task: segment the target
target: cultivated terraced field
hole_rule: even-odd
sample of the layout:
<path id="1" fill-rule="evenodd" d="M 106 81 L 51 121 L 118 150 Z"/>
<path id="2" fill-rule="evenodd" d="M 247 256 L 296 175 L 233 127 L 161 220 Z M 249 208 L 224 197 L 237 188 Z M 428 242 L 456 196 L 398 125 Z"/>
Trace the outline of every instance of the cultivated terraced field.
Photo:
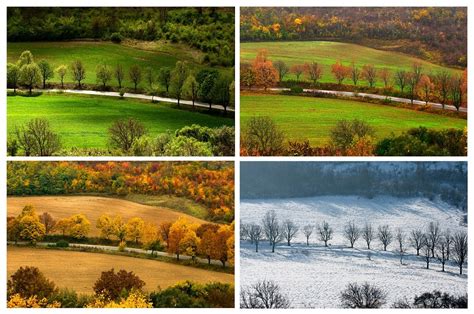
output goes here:
<path id="1" fill-rule="evenodd" d="M 197 124 L 210 127 L 218 127 L 224 125 L 234 126 L 233 119 L 185 110 L 176 109 L 175 105 L 154 103 L 144 101 L 128 99 L 119 99 L 115 97 L 56 94 L 45 94 L 35 97 L 9 96 L 7 100 L 7 112 L 8 133 L 14 132 L 16 126 L 20 126 L 34 118 L 47 118 L 53 130 L 60 134 L 62 142 L 64 148 L 106 148 L 108 139 L 108 128 L 118 119 L 135 118 L 144 124 L 148 131 L 149 135 L 153 137 L 168 130 L 174 131 L 187 125 Z"/>
<path id="2" fill-rule="evenodd" d="M 112 68 L 119 64 L 123 66 L 126 74 L 124 82 L 125 87 L 134 87 L 128 76 L 128 70 L 130 66 L 135 64 L 140 66 L 144 70 L 148 67 L 153 68 L 156 74 L 161 67 L 174 67 L 176 62 L 180 60 L 189 62 L 192 68 L 197 71 L 206 67 L 200 64 L 201 60 L 201 53 L 188 47 L 181 45 L 156 42 L 136 42 L 133 44 L 115 44 L 108 42 L 76 41 L 64 42 L 10 42 L 7 46 L 7 58 L 8 62 L 16 62 L 23 51 L 30 50 L 33 54 L 36 62 L 42 59 L 49 61 L 54 68 L 62 64 L 69 66 L 75 60 L 81 60 L 84 64 L 86 71 L 86 77 L 83 83 L 90 84 L 96 84 L 96 77 L 95 72 L 97 65 L 104 64 Z M 69 69 L 65 79 L 65 83 L 73 83 Z M 142 75 L 142 81 L 139 87 L 146 87 L 147 85 Z M 59 77 L 55 77 L 50 81 L 60 83 Z M 230 73 L 230 69 L 219 68 L 220 71 Z M 110 83 L 113 86 L 118 86 L 114 78 Z"/>
<path id="3" fill-rule="evenodd" d="M 453 73 L 460 73 L 460 70 L 446 68 L 420 59 L 396 52 L 392 52 L 374 49 L 354 44 L 336 42 L 318 41 L 310 41 L 302 42 L 266 42 L 244 43 L 240 44 L 242 62 L 251 62 L 255 58 L 256 54 L 259 49 L 267 49 L 270 60 L 274 61 L 279 60 L 286 62 L 290 66 L 296 64 L 301 64 L 315 62 L 319 63 L 323 65 L 323 76 L 321 82 L 329 82 L 336 83 L 331 71 L 331 65 L 339 61 L 346 65 L 350 65 L 353 61 L 361 68 L 364 64 L 373 64 L 378 68 L 388 68 L 392 73 L 399 69 L 409 70 L 414 62 L 419 62 L 423 65 L 424 72 L 429 73 L 430 71 L 434 72 L 445 69 Z M 297 79 L 293 74 L 288 74 L 284 79 Z M 368 85 L 362 79 L 359 84 L 364 85 Z M 379 78 L 378 86 L 384 86 Z M 349 79 L 345 79 L 345 83 L 350 84 Z"/>
<path id="4" fill-rule="evenodd" d="M 58 287 L 72 289 L 79 293 L 93 293 L 93 285 L 100 276 L 101 272 L 113 268 L 117 271 L 121 269 L 132 271 L 145 281 L 144 290 L 149 291 L 157 290 L 158 287 L 165 288 L 175 284 L 180 281 L 189 280 L 201 283 L 216 281 L 228 283 L 234 283 L 234 275 L 163 262 L 123 256 L 114 256 L 107 254 L 67 251 L 14 247 L 8 247 L 7 262 L 7 274 L 9 278 L 20 266 L 34 266 L 39 268 L 47 278 L 55 282 Z"/>
<path id="5" fill-rule="evenodd" d="M 340 119 L 352 120 L 356 118 L 368 122 L 375 130 L 375 137 L 379 140 L 389 136 L 392 132 L 398 134 L 411 128 L 422 126 L 435 129 L 454 128 L 464 128 L 468 124 L 465 119 L 449 117 L 412 110 L 349 100 L 295 96 L 260 94 L 254 94 L 245 92 L 241 94 L 241 124 L 243 129 L 250 116 L 270 116 L 283 131 L 288 140 L 303 140 L 308 139 L 312 145 L 323 145 L 327 143 L 330 131 Z"/>
<path id="6" fill-rule="evenodd" d="M 19 214 L 25 205 L 34 205 L 38 214 L 45 212 L 50 213 L 56 220 L 80 213 L 85 215 L 91 221 L 91 229 L 90 236 L 99 236 L 100 232 L 96 227 L 96 222 L 99 217 L 104 214 L 113 215 L 120 215 L 125 222 L 132 217 L 139 217 L 146 221 L 158 224 L 164 222 L 175 221 L 178 217 L 182 216 L 186 217 L 189 221 L 199 223 L 205 223 L 205 221 L 183 213 L 178 212 L 168 208 L 145 205 L 125 200 L 95 196 L 30 196 L 26 197 L 7 197 L 8 216 L 15 216 Z"/>

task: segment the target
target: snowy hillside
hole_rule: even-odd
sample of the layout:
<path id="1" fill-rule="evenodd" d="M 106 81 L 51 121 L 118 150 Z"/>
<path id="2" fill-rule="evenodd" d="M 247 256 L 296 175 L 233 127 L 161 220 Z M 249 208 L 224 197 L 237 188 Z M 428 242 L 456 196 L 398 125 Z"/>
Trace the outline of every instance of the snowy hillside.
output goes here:
<path id="1" fill-rule="evenodd" d="M 309 198 L 269 200 L 241 200 L 241 223 L 259 223 L 268 210 L 275 210 L 280 221 L 290 219 L 301 227 L 307 224 L 317 225 L 325 219 L 334 230 L 334 236 L 327 248 L 317 239 L 316 230 L 310 238 L 310 246 L 306 246 L 304 237 L 301 230 L 290 248 L 283 242 L 276 247 L 276 253 L 272 253 L 267 241 L 261 243 L 259 252 L 255 254 L 255 247 L 246 241 L 241 241 L 241 285 L 246 286 L 263 279 L 275 281 L 289 297 L 292 307 L 340 307 L 339 294 L 349 282 L 362 283 L 366 281 L 382 288 L 387 292 L 387 307 L 405 297 L 412 300 L 415 295 L 437 289 L 441 291 L 459 295 L 467 292 L 467 263 L 462 276 L 458 274 L 459 270 L 452 262 L 446 266 L 446 273 L 441 272 L 441 265 L 433 259 L 430 269 L 425 269 L 426 263 L 422 257 L 417 257 L 414 250 L 407 244 L 408 252 L 404 259 L 404 265 L 400 264 L 396 241 L 389 245 L 387 252 L 382 251 L 381 243 L 377 240 L 372 241 L 372 250 L 367 250 L 362 239 L 357 240 L 354 249 L 348 248 L 348 244 L 342 234 L 344 226 L 350 220 L 362 227 L 365 222 L 370 222 L 375 227 L 387 223 L 394 232 L 396 228 L 402 228 L 406 234 L 412 229 L 425 227 L 430 221 L 439 221 L 442 229 L 450 228 L 452 232 L 468 229 L 462 223 L 463 212 L 445 203 L 421 198 L 408 198 L 378 197 L 371 199 L 349 196 L 328 196 Z"/>

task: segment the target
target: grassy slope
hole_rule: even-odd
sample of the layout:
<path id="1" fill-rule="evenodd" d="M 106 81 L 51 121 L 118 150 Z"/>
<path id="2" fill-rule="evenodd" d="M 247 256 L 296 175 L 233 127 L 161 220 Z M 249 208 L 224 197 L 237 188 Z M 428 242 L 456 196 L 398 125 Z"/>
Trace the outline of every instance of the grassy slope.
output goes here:
<path id="1" fill-rule="evenodd" d="M 76 147 L 87 148 L 105 148 L 107 144 L 107 130 L 115 120 L 131 117 L 139 120 L 147 127 L 149 134 L 155 136 L 168 130 L 173 131 L 186 125 L 199 124 L 204 126 L 215 127 L 234 124 L 232 119 L 184 110 L 174 109 L 169 105 L 152 103 L 143 101 L 100 96 L 95 97 L 78 95 L 54 94 L 45 94 L 38 97 L 9 96 L 7 101 L 8 105 L 8 132 L 13 132 L 15 126 L 19 126 L 34 118 L 40 117 L 48 119 L 53 129 L 61 135 L 64 148 Z"/>
<path id="2" fill-rule="evenodd" d="M 91 229 L 90 236 L 99 236 L 100 232 L 96 227 L 96 222 L 99 217 L 104 214 L 113 215 L 120 215 L 126 221 L 132 217 L 139 217 L 148 222 L 152 222 L 158 224 L 169 221 L 174 221 L 181 216 L 185 217 L 190 221 L 197 223 L 205 223 L 204 220 L 158 205 L 154 206 L 140 204 L 135 202 L 119 199 L 96 196 L 33 196 L 29 197 L 7 197 L 8 216 L 17 216 L 25 205 L 33 205 L 36 209 L 38 214 L 45 212 L 49 213 L 57 220 L 63 218 L 69 217 L 74 214 L 81 213 L 85 215 L 91 221 Z"/>
<path id="3" fill-rule="evenodd" d="M 30 50 L 33 54 L 36 61 L 45 59 L 51 63 L 54 68 L 62 64 L 69 66 L 75 60 L 79 59 L 84 63 L 86 70 L 86 76 L 85 83 L 96 84 L 95 68 L 100 64 L 105 64 L 112 68 L 118 63 L 123 65 L 126 75 L 124 83 L 126 87 L 134 87 L 128 76 L 128 70 L 131 65 L 136 64 L 140 66 L 143 70 L 147 67 L 152 67 L 156 74 L 160 68 L 165 66 L 173 68 L 177 60 L 184 60 L 189 62 L 196 71 L 205 67 L 197 63 L 200 58 L 198 52 L 181 45 L 177 45 L 154 43 L 147 44 L 143 43 L 123 45 L 115 44 L 108 42 L 88 42 L 74 41 L 72 42 L 10 42 L 7 46 L 7 58 L 8 62 L 16 62 L 21 54 L 24 50 Z M 71 72 L 69 69 L 64 82 L 72 82 Z M 145 78 L 142 74 L 142 83 L 138 86 L 146 88 Z M 114 77 L 109 84 L 117 86 Z M 60 82 L 59 78 L 55 77 L 50 81 L 55 82 Z M 221 68 L 221 71 L 230 72 Z"/>
<path id="4" fill-rule="evenodd" d="M 445 69 L 453 73 L 460 73 L 460 70 L 442 67 L 426 61 L 400 53 L 378 50 L 354 44 L 336 42 L 318 41 L 314 41 L 302 42 L 265 42 L 241 43 L 241 62 L 250 62 L 256 57 L 256 52 L 260 49 L 267 49 L 270 59 L 274 61 L 279 60 L 286 62 L 289 65 L 317 62 L 323 65 L 323 75 L 322 82 L 330 82 L 337 83 L 331 72 L 331 65 L 339 61 L 346 65 L 350 65 L 353 60 L 360 68 L 365 64 L 373 64 L 378 68 L 387 67 L 392 73 L 399 69 L 410 70 L 412 64 L 416 61 L 421 63 L 425 72 L 436 71 Z M 293 74 L 288 74 L 284 79 L 297 79 Z M 383 84 L 379 79 L 378 86 L 383 86 Z M 366 82 L 362 81 L 360 84 L 367 85 Z M 349 84 L 348 78 L 345 82 Z"/>
<path id="5" fill-rule="evenodd" d="M 294 96 L 270 95 L 243 93 L 241 97 L 241 124 L 243 128 L 251 116 L 268 115 L 282 128 L 287 138 L 291 140 L 301 140 L 308 139 L 314 145 L 321 145 L 327 143 L 331 128 L 333 128 L 338 120 L 347 119 L 351 120 L 357 118 L 365 121 L 375 128 L 377 139 L 381 139 L 390 135 L 391 131 L 397 134 L 410 128 L 421 126 L 438 129 L 447 128 L 462 128 L 466 126 L 466 120 L 448 117 L 406 109 L 347 100 Z"/>
<path id="6" fill-rule="evenodd" d="M 47 278 L 53 281 L 61 288 L 70 288 L 79 293 L 93 293 L 93 285 L 100 276 L 101 272 L 113 268 L 117 271 L 121 269 L 132 271 L 145 281 L 145 290 L 152 291 L 159 287 L 164 288 L 175 284 L 179 281 L 190 280 L 202 283 L 217 281 L 229 283 L 234 283 L 234 275 L 216 272 L 163 262 L 122 256 L 114 256 L 103 254 L 81 252 L 53 251 L 40 249 L 9 247 L 7 257 L 7 273 L 9 278 L 20 266 L 36 266 L 44 273 Z"/>

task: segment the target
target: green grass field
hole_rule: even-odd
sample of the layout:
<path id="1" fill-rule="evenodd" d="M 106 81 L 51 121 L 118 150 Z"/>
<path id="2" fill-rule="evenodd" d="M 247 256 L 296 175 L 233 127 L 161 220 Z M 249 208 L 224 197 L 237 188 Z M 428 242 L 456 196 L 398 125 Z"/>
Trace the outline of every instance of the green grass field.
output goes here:
<path id="1" fill-rule="evenodd" d="M 292 140 L 303 140 L 308 139 L 312 145 L 323 145 L 328 143 L 330 131 L 340 119 L 352 120 L 356 118 L 368 122 L 375 130 L 375 137 L 379 140 L 388 136 L 392 133 L 399 134 L 408 129 L 423 126 L 436 129 L 451 128 L 464 128 L 467 124 L 466 119 L 448 117 L 434 114 L 384 105 L 380 105 L 348 100 L 309 97 L 243 93 L 241 97 L 241 125 L 243 129 L 251 116 L 270 116 L 284 132 L 287 139 Z"/>
<path id="2" fill-rule="evenodd" d="M 197 71 L 206 67 L 200 64 L 201 53 L 183 45 L 166 44 L 157 42 L 147 43 L 136 43 L 133 45 L 115 44 L 107 42 L 73 41 L 71 42 L 9 42 L 7 45 L 7 58 L 8 62 L 16 62 L 23 51 L 30 50 L 33 54 L 36 62 L 42 59 L 49 61 L 54 68 L 62 64 L 69 66 L 75 60 L 79 59 L 84 63 L 86 70 L 86 78 L 84 83 L 91 84 L 96 84 L 95 68 L 100 64 L 105 64 L 113 69 L 118 64 L 122 64 L 126 73 L 124 86 L 129 87 L 134 87 L 128 76 L 128 70 L 132 64 L 137 64 L 144 70 L 148 67 L 153 68 L 156 74 L 161 67 L 174 67 L 176 62 L 180 60 L 188 61 L 192 69 Z M 73 83 L 69 70 L 65 79 L 65 83 Z M 139 87 L 146 87 L 144 76 L 142 74 L 142 81 Z M 218 68 L 222 72 L 230 73 L 230 69 Z M 110 83 L 113 86 L 118 86 L 114 78 Z M 50 82 L 60 82 L 59 78 L 55 77 Z"/>
<path id="3" fill-rule="evenodd" d="M 297 42 L 263 42 L 241 43 L 240 48 L 240 52 L 241 62 L 251 62 L 255 58 L 256 54 L 259 49 L 267 49 L 270 60 L 275 61 L 280 60 L 285 62 L 289 65 L 317 62 L 323 65 L 323 76 L 321 82 L 337 83 L 331 72 L 331 65 L 339 61 L 348 66 L 354 61 L 357 66 L 361 67 L 365 64 L 373 64 L 378 68 L 388 68 L 392 73 L 399 69 L 409 70 L 415 61 L 422 63 L 424 73 L 436 72 L 444 68 L 452 73 L 460 73 L 461 70 L 442 67 L 426 61 L 400 53 L 378 50 L 354 44 L 336 42 L 318 41 L 299 41 Z M 296 79 L 295 74 L 288 74 L 284 79 Z M 376 86 L 384 86 L 380 79 Z M 349 84 L 353 83 L 347 79 L 343 82 Z M 365 81 L 360 81 L 360 85 L 367 85 Z"/>
<path id="4" fill-rule="evenodd" d="M 187 125 L 196 124 L 211 127 L 218 127 L 224 125 L 234 126 L 233 119 L 180 109 L 176 109 L 175 105 L 101 96 L 94 97 L 90 96 L 59 94 L 44 94 L 36 97 L 8 96 L 7 101 L 7 124 L 9 133 L 13 132 L 16 126 L 20 126 L 34 118 L 44 118 L 48 119 L 53 130 L 59 133 L 61 137 L 63 148 L 103 148 L 107 147 L 108 129 L 114 121 L 130 117 L 137 119 L 143 123 L 152 137 L 169 130 L 173 131 Z"/>

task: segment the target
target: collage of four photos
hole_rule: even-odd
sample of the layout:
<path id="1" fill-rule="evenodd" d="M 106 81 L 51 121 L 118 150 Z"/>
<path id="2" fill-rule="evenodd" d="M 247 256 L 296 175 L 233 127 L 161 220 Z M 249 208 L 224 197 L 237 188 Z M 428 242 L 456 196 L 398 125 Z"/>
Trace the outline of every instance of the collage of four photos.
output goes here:
<path id="1" fill-rule="evenodd" d="M 229 308 L 252 309 L 388 308 L 468 308 L 468 250 L 467 7 L 12 7 L 6 8 L 6 156 L 6 264 L 4 284 L 7 308 Z"/>

